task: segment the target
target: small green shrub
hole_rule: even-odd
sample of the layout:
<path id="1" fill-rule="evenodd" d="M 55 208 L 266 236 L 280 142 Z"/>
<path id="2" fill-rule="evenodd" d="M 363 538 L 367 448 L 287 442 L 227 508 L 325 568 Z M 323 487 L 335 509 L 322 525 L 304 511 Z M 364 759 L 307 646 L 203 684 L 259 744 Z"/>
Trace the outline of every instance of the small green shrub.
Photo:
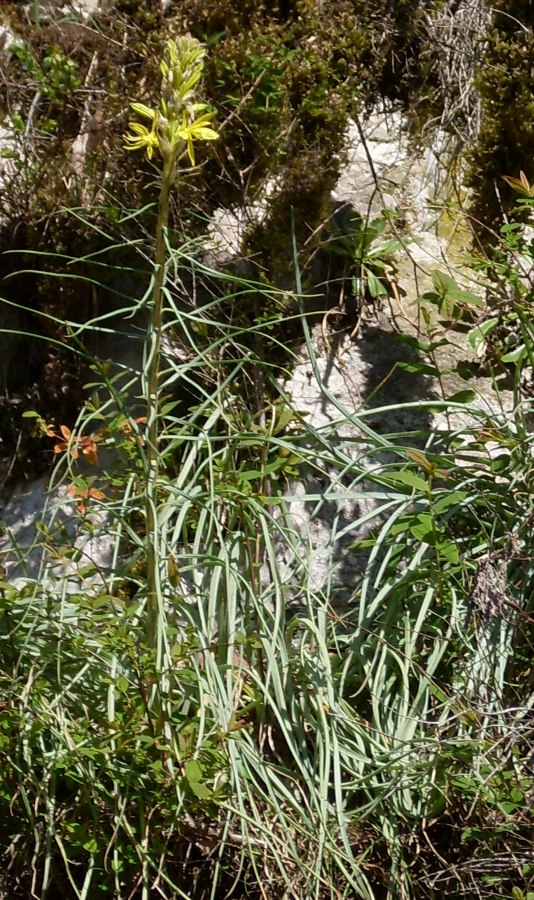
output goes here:
<path id="1" fill-rule="evenodd" d="M 487 255 L 478 259 L 476 265 L 484 272 L 489 284 L 488 290 L 489 304 L 488 314 L 475 325 L 467 337 L 470 345 L 485 362 L 498 370 L 509 369 L 514 373 L 513 383 L 517 392 L 521 393 L 520 382 L 525 370 L 534 368 L 534 355 L 532 349 L 531 295 L 530 277 L 534 260 L 534 242 L 527 227 L 523 224 L 524 220 L 530 221 L 534 205 L 531 188 L 525 176 L 522 172 L 520 179 L 506 177 L 506 180 L 515 191 L 525 194 L 515 207 L 516 217 L 500 227 L 499 242 Z"/>

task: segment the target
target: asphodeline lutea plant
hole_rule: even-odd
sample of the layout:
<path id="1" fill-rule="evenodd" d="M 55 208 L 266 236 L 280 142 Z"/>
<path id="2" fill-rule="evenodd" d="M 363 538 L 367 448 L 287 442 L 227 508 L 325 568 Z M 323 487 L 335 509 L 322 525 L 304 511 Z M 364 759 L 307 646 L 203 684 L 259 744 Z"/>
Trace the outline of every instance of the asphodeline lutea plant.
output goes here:
<path id="1" fill-rule="evenodd" d="M 161 586 L 168 580 L 162 568 L 165 554 L 159 552 L 158 505 L 158 480 L 159 472 L 158 427 L 159 413 L 158 394 L 163 316 L 164 287 L 166 266 L 166 234 L 169 218 L 169 194 L 179 174 L 179 163 L 184 157 L 195 166 L 195 141 L 214 141 L 219 136 L 210 124 L 214 114 L 205 103 L 198 102 L 198 90 L 203 71 L 206 49 L 200 42 L 188 35 L 167 41 L 160 67 L 162 77 L 160 98 L 153 108 L 139 102 L 132 103 L 131 108 L 141 117 L 149 121 L 150 126 L 134 121 L 129 122 L 130 134 L 125 136 L 125 149 L 145 151 L 149 160 L 160 158 L 162 166 L 154 261 L 154 270 L 150 317 L 148 326 L 146 364 L 144 368 L 144 393 L 146 397 L 146 465 L 145 510 L 147 557 L 147 645 L 154 651 L 157 670 L 162 671 L 164 664 L 165 606 Z"/>

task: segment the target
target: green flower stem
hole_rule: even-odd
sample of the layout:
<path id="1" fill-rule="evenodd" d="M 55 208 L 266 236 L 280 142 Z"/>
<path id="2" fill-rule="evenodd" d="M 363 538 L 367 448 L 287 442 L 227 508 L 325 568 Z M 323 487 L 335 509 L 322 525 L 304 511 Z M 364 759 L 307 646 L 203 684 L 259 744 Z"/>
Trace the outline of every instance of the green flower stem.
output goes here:
<path id="1" fill-rule="evenodd" d="M 161 621 L 164 614 L 158 566 L 159 557 L 158 546 L 158 506 L 159 450 L 158 446 L 159 430 L 159 379 L 163 318 L 166 245 L 165 237 L 169 219 L 169 198 L 173 180 L 173 160 L 167 157 L 164 162 L 159 200 L 155 254 L 155 276 L 152 297 L 152 311 L 150 327 L 150 355 L 148 363 L 147 407 L 146 491 L 147 587 L 147 616 L 146 635 L 148 647 L 155 652 L 156 670 L 160 668 L 162 660 Z"/>

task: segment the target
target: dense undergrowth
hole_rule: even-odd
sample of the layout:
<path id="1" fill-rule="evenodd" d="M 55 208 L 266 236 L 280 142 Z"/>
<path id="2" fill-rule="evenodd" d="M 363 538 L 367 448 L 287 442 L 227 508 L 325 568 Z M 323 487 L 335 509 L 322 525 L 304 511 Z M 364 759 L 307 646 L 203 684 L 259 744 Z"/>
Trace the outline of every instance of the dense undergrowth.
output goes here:
<path id="1" fill-rule="evenodd" d="M 330 392 L 318 362 L 302 285 L 298 228 L 285 227 L 296 288 L 289 296 L 263 280 L 209 267 L 202 242 L 162 214 L 158 217 L 147 207 L 72 205 L 60 215 L 96 239 L 82 252 L 69 246 L 8 258 L 11 269 L 31 267 L 31 278 L 68 298 L 68 305 L 41 305 L 42 333 L 61 344 L 61 357 L 84 399 L 76 418 L 34 403 L 23 420 L 56 459 L 49 501 L 32 548 L 12 546 L 8 557 L 19 554 L 16 575 L 0 583 L 0 836 L 2 897 L 63 898 L 321 898 L 502 897 L 531 900 L 534 890 L 532 759 L 533 717 L 532 402 L 527 383 L 534 360 L 529 273 L 534 254 L 527 234 L 509 221 L 493 254 L 480 261 L 492 307 L 477 320 L 470 301 L 482 303 L 442 275 L 422 302 L 465 329 L 489 371 L 506 372 L 512 387 L 513 408 L 487 410 L 461 395 L 404 404 L 441 417 L 441 427 L 391 433 L 376 429 L 387 408 L 348 409 Z M 314 425 L 293 400 L 286 384 L 296 350 L 286 334 L 298 334 L 309 359 L 309 378 L 337 414 L 326 425 Z M 318 577 L 314 528 L 332 506 L 338 510 L 327 541 L 328 570 Z M 414 337 L 421 372 L 435 372 L 433 336 Z M 381 276 L 380 257 L 371 257 L 351 275 L 371 285 Z M 108 338 L 130 345 L 130 360 L 118 365 L 102 351 Z M 344 564 L 354 552 L 362 564 L 348 582 Z M 21 332 L 32 310 L 16 296 Z M 530 184 L 522 177 L 523 205 L 522 216 L 531 209 Z M 104 310 L 92 305 L 93 292 L 114 297 Z M 201 16 L 212 7 L 190 4 Z"/>
<path id="2" fill-rule="evenodd" d="M 338 419 L 316 430 L 287 396 L 281 371 L 253 349 L 273 340 L 271 321 L 238 328 L 223 312 L 230 291 L 236 306 L 252 292 L 260 306 L 266 288 L 250 282 L 228 282 L 201 262 L 193 244 L 169 252 L 165 285 L 166 331 L 180 336 L 174 350 L 162 351 L 159 414 L 157 517 L 150 533 L 145 512 L 146 443 L 143 417 L 132 413 L 123 381 L 133 379 L 130 396 L 138 391 L 135 374 L 96 362 L 91 394 L 72 432 L 35 419 L 60 459 L 53 481 L 71 494 L 78 511 L 66 519 L 54 500 L 43 519 L 27 576 L 2 585 L 2 689 L 0 811 L 4 897 L 433 897 L 440 896 L 527 897 L 533 886 L 532 833 L 532 452 L 529 403 L 521 394 L 520 377 L 534 346 L 529 323 L 518 340 L 526 353 L 515 354 L 516 402 L 511 414 L 489 414 L 459 399 L 427 402 L 430 410 L 467 415 L 471 424 L 427 434 L 378 434 L 366 423 L 380 411 L 343 409 L 322 382 L 305 316 L 301 323 L 317 387 L 338 409 Z M 325 505 L 350 503 L 354 515 L 333 526 L 328 547 L 332 571 L 318 582 L 314 568 L 313 528 Z M 147 543 L 155 550 L 161 604 L 157 614 L 157 653 L 147 630 Z M 334 574 L 352 545 L 366 562 L 349 590 Z M 328 485 L 320 495 L 295 490 L 305 473 L 328 473 Z M 192 275 L 205 287 L 205 301 L 186 305 L 183 288 Z M 106 543 L 107 562 L 91 563 L 91 549 L 100 536 Z M 79 324 L 80 338 L 106 323 Z M 489 331 L 483 323 L 471 333 L 479 344 Z M 309 518 L 293 512 L 304 502 Z"/>

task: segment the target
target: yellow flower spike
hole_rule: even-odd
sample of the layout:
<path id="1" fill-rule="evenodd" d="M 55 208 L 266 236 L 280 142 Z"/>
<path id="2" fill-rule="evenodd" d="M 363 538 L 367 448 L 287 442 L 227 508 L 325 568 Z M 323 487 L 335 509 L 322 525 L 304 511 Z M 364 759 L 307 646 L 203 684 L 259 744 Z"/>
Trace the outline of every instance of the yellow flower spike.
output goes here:
<path id="1" fill-rule="evenodd" d="M 209 125 L 214 113 L 207 111 L 207 104 L 194 102 L 197 85 L 202 76 L 206 49 L 194 37 L 184 36 L 167 42 L 160 68 L 162 79 L 160 99 L 156 109 L 139 102 L 131 103 L 131 109 L 141 117 L 152 122 L 151 129 L 132 121 L 128 126 L 133 133 L 126 136 L 125 148 L 131 150 L 144 149 L 150 160 L 157 147 L 174 180 L 176 162 L 185 146 L 192 165 L 195 165 L 194 142 L 198 140 L 216 140 L 219 134 Z"/>
<path id="2" fill-rule="evenodd" d="M 163 342 L 165 331 L 165 307 L 171 191 L 177 176 L 177 168 L 185 151 L 195 166 L 194 142 L 198 140 L 215 140 L 219 136 L 210 124 L 214 114 L 204 103 L 197 103 L 197 91 L 204 67 L 205 47 L 192 36 L 184 36 L 167 42 L 160 65 L 161 81 L 160 94 L 153 108 L 138 102 L 131 103 L 132 111 L 143 120 L 149 120 L 150 126 L 133 121 L 129 122 L 129 132 L 125 137 L 125 150 L 144 150 L 149 160 L 158 150 L 161 176 L 153 258 L 153 276 L 149 302 L 150 315 L 146 346 L 150 348 L 147 361 L 145 397 L 146 405 L 146 451 L 144 465 L 144 508 L 147 536 L 159 534 L 158 511 L 160 504 L 160 437 Z M 159 676 L 167 665 L 160 638 L 162 618 L 165 600 L 162 594 L 159 557 L 156 541 L 146 540 L 146 643 Z M 159 680 L 149 701 L 151 713 L 160 727 L 163 722 Z"/>

